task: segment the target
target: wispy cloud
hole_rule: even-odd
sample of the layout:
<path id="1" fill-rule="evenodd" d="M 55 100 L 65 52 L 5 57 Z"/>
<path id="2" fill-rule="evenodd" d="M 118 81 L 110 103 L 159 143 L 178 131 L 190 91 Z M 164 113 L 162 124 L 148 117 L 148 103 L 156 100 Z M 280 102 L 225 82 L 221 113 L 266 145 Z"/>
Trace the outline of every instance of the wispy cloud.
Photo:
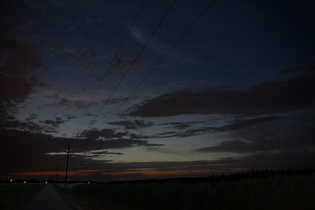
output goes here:
<path id="1" fill-rule="evenodd" d="M 70 120 L 63 120 L 63 119 L 59 117 L 55 117 L 55 119 L 51 120 L 44 120 L 39 122 L 47 125 L 49 125 L 55 128 L 59 128 L 60 125 L 69 121 Z"/>
<path id="2" fill-rule="evenodd" d="M 134 121 L 128 120 L 124 120 L 126 121 L 118 121 L 110 122 L 107 124 L 112 125 L 117 125 L 122 126 L 126 129 L 138 129 L 148 127 L 150 127 L 154 125 L 152 122 L 146 122 L 143 120 L 132 120 Z"/>

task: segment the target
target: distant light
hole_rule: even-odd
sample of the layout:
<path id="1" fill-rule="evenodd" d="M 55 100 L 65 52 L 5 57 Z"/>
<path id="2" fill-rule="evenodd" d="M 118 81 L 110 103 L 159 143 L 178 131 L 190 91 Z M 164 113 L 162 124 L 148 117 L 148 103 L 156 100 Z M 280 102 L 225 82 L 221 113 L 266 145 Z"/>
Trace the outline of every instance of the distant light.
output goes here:
<path id="1" fill-rule="evenodd" d="M 10 182 L 12 183 L 13 181 L 11 178 Z"/>
<path id="2" fill-rule="evenodd" d="M 90 184 L 90 182 L 87 183 Z"/>
<path id="3" fill-rule="evenodd" d="M 24 181 L 24 184 L 26 184 L 26 181 Z"/>
<path id="4" fill-rule="evenodd" d="M 45 183 L 46 184 L 48 184 L 47 180 Z"/>

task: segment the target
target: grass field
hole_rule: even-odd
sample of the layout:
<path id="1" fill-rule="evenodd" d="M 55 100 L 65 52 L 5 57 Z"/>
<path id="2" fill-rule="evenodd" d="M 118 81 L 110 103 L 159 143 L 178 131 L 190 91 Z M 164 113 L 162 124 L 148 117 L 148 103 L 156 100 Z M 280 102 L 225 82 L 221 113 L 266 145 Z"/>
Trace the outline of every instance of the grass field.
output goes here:
<path id="1" fill-rule="evenodd" d="M 6 184 L 0 184 L 0 208 L 1 210 L 12 209 L 17 209 L 25 204 L 37 194 L 44 186 L 44 184 L 30 183 L 26 184 L 20 183 L 8 183 Z"/>
<path id="2" fill-rule="evenodd" d="M 266 209 L 270 210 L 277 209 L 315 209 L 315 176 L 311 174 L 309 175 L 279 175 L 263 177 L 242 178 L 242 176 L 236 178 L 204 179 L 206 178 L 196 179 L 153 180 L 133 182 L 98 183 L 78 185 L 75 189 L 67 191 L 67 194 L 78 200 L 80 204 L 91 209 L 148 209 L 152 210 L 167 209 L 209 209 L 213 210 L 230 209 Z"/>

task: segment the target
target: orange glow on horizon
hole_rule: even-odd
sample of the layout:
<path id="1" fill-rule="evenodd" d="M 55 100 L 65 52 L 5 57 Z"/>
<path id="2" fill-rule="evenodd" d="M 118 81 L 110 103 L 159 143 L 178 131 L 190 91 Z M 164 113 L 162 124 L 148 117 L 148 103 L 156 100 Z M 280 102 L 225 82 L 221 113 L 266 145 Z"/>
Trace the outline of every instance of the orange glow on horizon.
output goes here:
<path id="1" fill-rule="evenodd" d="M 147 178 L 158 178 L 177 177 L 202 176 L 214 174 L 245 171 L 249 169 L 240 168 L 228 169 L 226 168 L 218 170 L 193 170 L 195 171 L 187 170 L 175 170 L 177 169 L 166 171 L 160 171 L 156 169 L 135 169 L 131 171 L 117 172 L 101 173 L 105 176 L 106 175 L 116 176 L 118 178 L 130 175 L 134 175 L 138 174 L 147 176 Z M 57 174 L 50 171 L 41 171 L 39 172 L 22 172 L 12 173 L 9 175 L 16 176 L 33 178 L 40 177 L 53 177 Z M 93 179 L 93 174 L 100 171 L 96 170 L 80 170 L 76 171 L 68 171 L 68 177 L 79 177 Z M 58 177 L 65 177 L 65 172 L 63 171 L 58 173 Z"/>
<path id="2" fill-rule="evenodd" d="M 56 174 L 55 172 L 47 171 L 42 171 L 38 172 L 22 172 L 12 173 L 9 175 L 20 176 L 27 176 L 31 177 L 38 176 L 55 176 Z M 68 171 L 68 176 L 87 176 L 91 175 L 91 171 L 89 170 L 82 170 L 80 171 Z M 65 172 L 63 171 L 59 172 L 58 171 L 58 176 L 65 176 Z"/>

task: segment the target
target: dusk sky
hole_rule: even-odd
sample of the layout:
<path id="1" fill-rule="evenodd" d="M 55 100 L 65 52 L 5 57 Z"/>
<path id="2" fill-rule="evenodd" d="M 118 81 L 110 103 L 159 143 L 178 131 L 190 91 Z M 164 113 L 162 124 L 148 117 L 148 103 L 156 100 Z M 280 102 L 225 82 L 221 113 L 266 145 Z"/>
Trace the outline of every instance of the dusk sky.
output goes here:
<path id="1" fill-rule="evenodd" d="M 313 2 L 304 0 L 216 0 L 145 0 L 6 0 L 0 2 L 0 137 L 0 179 L 45 178 L 54 175 L 58 166 L 60 180 L 64 179 L 67 144 L 70 143 L 69 176 L 71 180 L 121 180 L 190 176 L 202 176 L 217 173 L 270 168 L 315 166 L 315 16 Z"/>

